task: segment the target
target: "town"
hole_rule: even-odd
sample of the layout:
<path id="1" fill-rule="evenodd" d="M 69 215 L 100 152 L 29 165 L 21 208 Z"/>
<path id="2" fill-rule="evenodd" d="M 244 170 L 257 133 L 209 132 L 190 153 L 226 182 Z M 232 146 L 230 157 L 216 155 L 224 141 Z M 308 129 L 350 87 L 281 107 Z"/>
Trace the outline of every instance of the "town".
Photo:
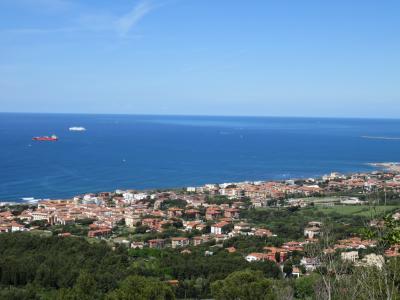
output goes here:
<path id="1" fill-rule="evenodd" d="M 326 211 L 337 209 L 355 209 L 366 211 L 372 206 L 380 208 L 385 207 L 395 219 L 400 219 L 399 205 L 389 205 L 389 195 L 396 198 L 400 193 L 400 176 L 397 172 L 380 171 L 347 175 L 332 173 L 319 178 L 279 181 L 265 181 L 213 184 L 208 184 L 198 187 L 160 191 L 117 190 L 113 192 L 103 192 L 78 196 L 65 200 L 51 200 L 39 201 L 36 206 L 30 206 L 17 210 L 4 206 L 0 215 L 0 233 L 26 231 L 63 237 L 80 236 L 90 239 L 104 240 L 112 246 L 123 245 L 132 249 L 154 248 L 159 249 L 169 248 L 177 249 L 183 254 L 191 254 L 191 247 L 208 245 L 203 255 L 212 255 L 218 247 L 232 254 L 238 250 L 228 241 L 243 237 L 263 238 L 265 245 L 261 247 L 261 251 L 251 252 L 242 251 L 243 259 L 249 262 L 268 260 L 283 266 L 286 260 L 294 254 L 304 253 L 304 248 L 318 241 L 323 232 L 323 220 L 319 218 L 303 220 L 304 226 L 298 229 L 302 232 L 302 236 L 294 235 L 295 240 L 290 240 L 290 236 L 270 225 L 268 219 L 261 222 L 253 220 L 249 211 L 272 211 L 311 209 Z M 358 264 L 368 264 L 381 265 L 385 257 L 372 253 L 361 258 L 358 251 L 378 246 L 376 241 L 363 239 L 354 232 L 322 250 L 326 253 L 340 251 L 342 259 Z M 314 271 L 318 266 L 319 262 L 317 257 L 302 256 L 291 266 L 290 275 L 299 277 Z M 393 245 L 384 251 L 387 257 L 399 256 L 400 245 Z M 267 238 L 280 240 L 273 246 L 267 242 Z M 384 193 L 383 200 L 370 195 Z M 381 221 L 378 219 L 370 219 L 371 226 Z"/>

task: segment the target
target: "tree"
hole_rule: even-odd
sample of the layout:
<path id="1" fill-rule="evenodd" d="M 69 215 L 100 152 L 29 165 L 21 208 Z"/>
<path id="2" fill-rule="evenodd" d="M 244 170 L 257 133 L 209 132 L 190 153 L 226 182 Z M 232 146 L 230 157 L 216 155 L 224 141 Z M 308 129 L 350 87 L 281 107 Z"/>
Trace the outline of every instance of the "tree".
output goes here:
<path id="1" fill-rule="evenodd" d="M 147 232 L 145 231 L 149 230 L 149 227 L 147 225 L 141 225 L 137 227 L 136 226 L 135 233 L 136 234 L 143 234 Z"/>
<path id="2" fill-rule="evenodd" d="M 291 277 L 293 270 L 293 266 L 291 261 L 289 260 L 287 261 L 286 261 L 283 267 L 283 272 L 285 273 L 285 277 Z"/>
<path id="3" fill-rule="evenodd" d="M 97 289 L 96 285 L 96 281 L 92 275 L 85 271 L 81 271 L 79 277 L 78 277 L 73 289 L 75 296 L 76 299 L 83 300 L 88 300 L 97 299 L 96 294 Z"/>
<path id="4" fill-rule="evenodd" d="M 235 226 L 231 223 L 227 224 L 222 227 L 222 232 L 225 233 L 232 231 L 232 230 L 234 227 Z"/>
<path id="5" fill-rule="evenodd" d="M 121 284 L 119 288 L 109 294 L 107 298 L 109 300 L 171 300 L 175 299 L 175 297 L 171 287 L 157 279 L 135 275 L 126 278 Z"/>
<path id="6" fill-rule="evenodd" d="M 212 295 L 217 300 L 252 300 L 275 299 L 275 295 L 273 289 L 273 283 L 271 280 L 264 278 L 263 273 L 259 271 L 244 270 L 232 273 L 225 279 L 214 282 L 211 286 Z"/>
<path id="7" fill-rule="evenodd" d="M 276 252 L 275 255 L 275 259 L 277 263 L 279 263 L 281 259 L 280 252 Z"/>
<path id="8" fill-rule="evenodd" d="M 211 231 L 211 226 L 207 225 L 202 229 L 202 233 L 205 234 L 212 232 Z"/>
<path id="9" fill-rule="evenodd" d="M 314 294 L 314 286 L 319 279 L 318 275 L 314 273 L 309 276 L 300 277 L 294 281 L 294 294 L 297 300 L 298 299 L 306 299 L 311 298 Z"/>
<path id="10" fill-rule="evenodd" d="M 297 211 L 301 208 L 298 206 L 292 206 L 288 208 L 288 211 L 292 213 Z"/>
<path id="11" fill-rule="evenodd" d="M 5 300 L 34 300 L 39 299 L 34 290 L 28 287 L 27 289 L 22 289 L 11 286 L 3 290 L 2 288 L 0 291 L 0 299 Z"/>

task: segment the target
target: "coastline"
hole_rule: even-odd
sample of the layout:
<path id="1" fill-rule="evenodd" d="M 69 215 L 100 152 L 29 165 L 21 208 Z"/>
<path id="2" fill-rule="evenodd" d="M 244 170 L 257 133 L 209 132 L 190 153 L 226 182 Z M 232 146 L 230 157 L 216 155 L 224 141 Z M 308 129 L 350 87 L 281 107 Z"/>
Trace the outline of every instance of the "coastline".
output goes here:
<path id="1" fill-rule="evenodd" d="M 392 172 L 396 172 L 396 173 L 400 172 L 400 162 L 378 162 L 376 163 L 368 163 L 368 165 L 369 165 L 376 168 L 381 169 Z"/>
<path id="2" fill-rule="evenodd" d="M 229 183 L 235 185 L 247 182 L 276 182 L 295 181 L 311 179 L 317 180 L 323 178 L 327 174 L 320 174 L 315 176 L 304 176 L 270 179 L 272 178 L 260 179 L 255 179 L 251 180 L 247 179 L 236 181 L 210 182 L 195 184 L 193 184 L 197 186 L 209 184 L 214 184 L 221 185 Z M 343 173 L 334 171 L 326 172 L 332 174 L 337 173 L 345 176 L 349 176 L 353 175 L 373 172 L 374 168 L 377 172 L 379 170 L 384 171 L 398 173 L 400 174 L 400 162 L 375 162 L 373 163 L 365 163 L 364 165 L 368 166 L 372 168 L 370 171 L 363 171 L 359 170 L 350 172 Z M 43 200 L 60 200 L 60 201 L 74 198 L 74 197 L 86 194 L 92 193 L 96 194 L 104 191 L 97 190 L 99 191 L 86 191 L 82 193 L 77 193 L 68 197 L 56 197 L 52 198 L 45 195 L 42 197 L 36 198 L 29 200 L 20 199 L 16 200 L 0 200 L 0 207 L 4 206 L 17 205 L 34 205 Z M 135 190 L 141 192 L 145 192 L 157 190 L 178 190 L 185 189 L 194 185 L 185 185 L 187 186 L 174 187 L 170 187 L 166 186 L 162 187 L 145 188 L 145 189 L 130 187 L 118 187 L 114 190 Z"/>

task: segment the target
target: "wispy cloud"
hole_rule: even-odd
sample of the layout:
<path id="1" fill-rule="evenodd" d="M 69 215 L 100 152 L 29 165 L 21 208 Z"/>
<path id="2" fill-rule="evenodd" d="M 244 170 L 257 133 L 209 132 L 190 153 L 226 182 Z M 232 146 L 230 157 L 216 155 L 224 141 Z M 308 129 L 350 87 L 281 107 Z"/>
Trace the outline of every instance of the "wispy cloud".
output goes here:
<path id="1" fill-rule="evenodd" d="M 86 12 L 75 19 L 70 21 L 70 26 L 47 28 L 35 27 L 0 29 L 1 32 L 9 34 L 53 34 L 60 33 L 99 32 L 107 32 L 117 34 L 118 37 L 125 38 L 129 38 L 129 34 L 134 28 L 143 18 L 157 7 L 151 0 L 140 0 L 128 13 L 121 15 L 104 14 L 104 13 L 86 11 Z M 36 0 L 42 4 L 51 3 L 55 7 L 62 7 L 70 2 L 62 0 Z M 31 3 L 32 0 L 23 0 L 27 3 Z"/>
<path id="2" fill-rule="evenodd" d="M 126 36 L 138 23 L 141 20 L 156 7 L 149 1 L 147 0 L 142 0 L 128 13 L 117 19 L 115 23 L 115 27 L 117 31 L 120 36 Z"/>

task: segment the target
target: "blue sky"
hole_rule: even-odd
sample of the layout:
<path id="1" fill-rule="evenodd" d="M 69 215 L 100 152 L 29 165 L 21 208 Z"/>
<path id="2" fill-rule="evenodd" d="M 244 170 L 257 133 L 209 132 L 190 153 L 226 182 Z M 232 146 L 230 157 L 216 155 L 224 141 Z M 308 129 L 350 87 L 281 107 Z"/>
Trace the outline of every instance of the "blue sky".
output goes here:
<path id="1" fill-rule="evenodd" d="M 0 0 L 0 111 L 105 113 L 242 115 L 359 117 L 400 117 L 400 1 L 338 0 L 333 1 L 239 0 L 81 0 Z"/>

